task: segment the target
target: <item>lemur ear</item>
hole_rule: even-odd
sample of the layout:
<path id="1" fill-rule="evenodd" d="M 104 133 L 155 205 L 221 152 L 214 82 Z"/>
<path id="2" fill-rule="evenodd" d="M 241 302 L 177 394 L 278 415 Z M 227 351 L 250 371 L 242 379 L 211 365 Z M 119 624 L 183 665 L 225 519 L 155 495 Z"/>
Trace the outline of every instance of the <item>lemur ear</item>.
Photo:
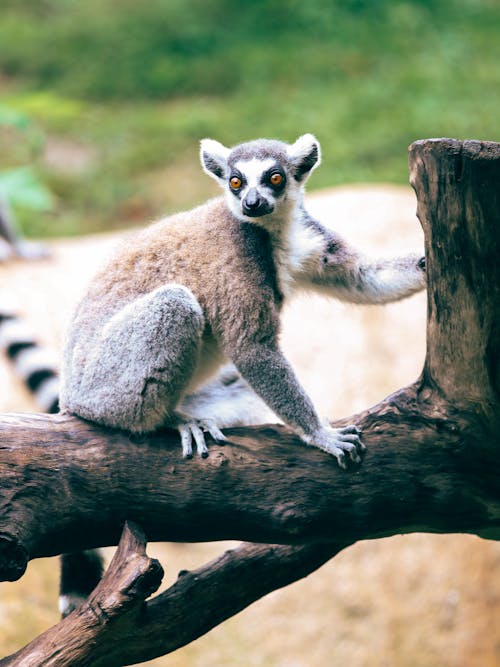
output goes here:
<path id="1" fill-rule="evenodd" d="M 292 162 L 295 168 L 295 180 L 305 182 L 312 170 L 320 164 L 321 158 L 321 151 L 319 142 L 312 134 L 308 133 L 298 138 L 295 143 L 289 146 L 287 150 L 288 155 Z"/>
<path id="2" fill-rule="evenodd" d="M 215 140 L 209 139 L 203 139 L 200 143 L 200 156 L 202 167 L 207 174 L 219 181 L 224 180 L 227 175 L 228 167 L 227 159 L 231 150 Z"/>

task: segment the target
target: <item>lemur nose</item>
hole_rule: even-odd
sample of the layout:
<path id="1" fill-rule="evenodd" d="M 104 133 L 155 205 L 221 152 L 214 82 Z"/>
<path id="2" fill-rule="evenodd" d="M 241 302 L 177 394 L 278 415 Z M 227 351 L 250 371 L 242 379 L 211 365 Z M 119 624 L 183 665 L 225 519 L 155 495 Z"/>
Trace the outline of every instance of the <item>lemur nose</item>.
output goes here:
<path id="1" fill-rule="evenodd" d="M 262 199 L 258 192 L 256 188 L 251 188 L 248 192 L 245 198 L 244 202 L 246 207 L 250 209 L 258 208 L 262 204 Z"/>

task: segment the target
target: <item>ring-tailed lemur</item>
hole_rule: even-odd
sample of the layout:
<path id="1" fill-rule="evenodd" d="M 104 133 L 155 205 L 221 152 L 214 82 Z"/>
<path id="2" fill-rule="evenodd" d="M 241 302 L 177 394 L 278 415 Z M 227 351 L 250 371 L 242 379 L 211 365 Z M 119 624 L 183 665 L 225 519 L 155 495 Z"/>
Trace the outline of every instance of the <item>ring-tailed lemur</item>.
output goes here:
<path id="1" fill-rule="evenodd" d="M 284 300 L 298 289 L 319 291 L 349 302 L 380 304 L 404 298 L 425 287 L 425 261 L 421 255 L 370 261 L 308 214 L 303 203 L 304 184 L 320 160 L 320 145 L 309 133 L 291 145 L 273 140 L 255 140 L 230 149 L 209 138 L 201 142 L 202 168 L 220 184 L 225 194 L 191 211 L 160 220 L 121 247 L 95 279 L 76 310 L 67 333 L 64 352 L 61 397 L 62 410 L 105 425 L 135 432 L 149 432 L 166 425 L 179 429 L 183 456 L 191 457 L 193 440 L 201 457 L 208 456 L 205 431 L 216 440 L 225 441 L 221 428 L 276 420 L 275 414 L 298 433 L 303 441 L 333 454 L 343 468 L 349 459 L 357 463 L 364 448 L 355 425 L 336 430 L 320 419 L 279 348 L 279 317 Z M 63 615 L 69 613 L 90 590 L 61 599 Z M 212 376 L 228 361 L 234 364 L 213 380 Z"/>
<path id="2" fill-rule="evenodd" d="M 63 410 L 102 424 L 135 432 L 150 432 L 167 425 L 180 431 L 183 456 L 191 456 L 193 439 L 201 456 L 208 456 L 204 430 L 216 440 L 226 440 L 216 418 L 193 419 L 180 409 L 180 401 L 230 360 L 257 395 L 307 443 L 331 453 L 344 468 L 348 459 L 358 463 L 363 446 L 354 424 L 337 430 L 321 420 L 279 348 L 280 312 L 284 301 L 297 289 L 315 289 L 356 303 L 384 303 L 408 296 L 424 286 L 423 258 L 412 255 L 394 260 L 369 261 L 310 216 L 303 206 L 304 183 L 320 160 L 320 145 L 309 133 L 292 144 L 262 139 L 229 148 L 209 138 L 201 142 L 201 159 L 204 170 L 218 181 L 226 194 L 191 211 L 160 220 L 130 240 L 98 274 L 77 309 L 67 333 L 63 363 L 61 405 Z"/>

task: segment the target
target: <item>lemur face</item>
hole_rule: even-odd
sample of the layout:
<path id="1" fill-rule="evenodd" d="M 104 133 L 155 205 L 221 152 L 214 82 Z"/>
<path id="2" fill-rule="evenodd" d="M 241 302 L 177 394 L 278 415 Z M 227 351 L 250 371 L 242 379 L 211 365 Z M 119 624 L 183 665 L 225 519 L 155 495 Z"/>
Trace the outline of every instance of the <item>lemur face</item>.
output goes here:
<path id="1" fill-rule="evenodd" d="M 238 145 L 230 149 L 213 140 L 206 139 L 201 142 L 201 162 L 206 173 L 215 178 L 224 189 L 229 208 L 239 219 L 266 224 L 266 216 L 271 217 L 290 205 L 294 205 L 299 198 L 304 184 L 312 170 L 320 163 L 320 147 L 313 135 L 308 134 L 301 137 L 291 145 L 282 142 L 262 139 Z"/>
<path id="2" fill-rule="evenodd" d="M 259 159 L 255 156 L 250 159 L 232 159 L 228 161 L 230 169 L 229 173 L 228 186 L 232 198 L 229 198 L 233 212 L 241 213 L 246 217 L 254 218 L 273 213 L 280 199 L 285 195 L 287 187 L 287 176 L 285 168 L 279 161 L 272 158 Z"/>

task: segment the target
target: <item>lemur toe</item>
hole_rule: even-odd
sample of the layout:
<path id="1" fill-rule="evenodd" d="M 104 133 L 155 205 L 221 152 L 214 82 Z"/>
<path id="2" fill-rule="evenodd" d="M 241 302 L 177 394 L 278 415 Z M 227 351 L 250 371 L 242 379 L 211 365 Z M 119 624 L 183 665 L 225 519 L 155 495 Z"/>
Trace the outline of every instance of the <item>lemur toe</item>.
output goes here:
<path id="1" fill-rule="evenodd" d="M 227 438 L 225 436 L 219 428 L 213 419 L 204 419 L 206 420 L 201 420 L 200 424 L 205 431 L 209 433 L 211 437 L 216 443 L 221 444 L 227 442 Z"/>
<path id="2" fill-rule="evenodd" d="M 190 429 L 195 441 L 198 455 L 203 458 L 208 457 L 208 449 L 205 441 L 205 437 L 203 432 L 199 425 L 193 422 L 194 423 L 189 424 Z"/>
<path id="3" fill-rule="evenodd" d="M 207 458 L 209 454 L 205 438 L 205 431 L 209 434 L 216 443 L 225 443 L 227 439 L 217 425 L 214 420 L 208 419 L 206 420 L 193 420 L 180 424 L 178 428 L 181 438 L 182 452 L 183 458 L 192 458 L 193 454 L 193 439 L 195 443 L 198 455 L 202 458 Z"/>
<path id="4" fill-rule="evenodd" d="M 178 428 L 181 438 L 182 454 L 183 458 L 189 459 L 192 458 L 192 436 L 188 424 L 184 424 L 179 426 Z"/>

